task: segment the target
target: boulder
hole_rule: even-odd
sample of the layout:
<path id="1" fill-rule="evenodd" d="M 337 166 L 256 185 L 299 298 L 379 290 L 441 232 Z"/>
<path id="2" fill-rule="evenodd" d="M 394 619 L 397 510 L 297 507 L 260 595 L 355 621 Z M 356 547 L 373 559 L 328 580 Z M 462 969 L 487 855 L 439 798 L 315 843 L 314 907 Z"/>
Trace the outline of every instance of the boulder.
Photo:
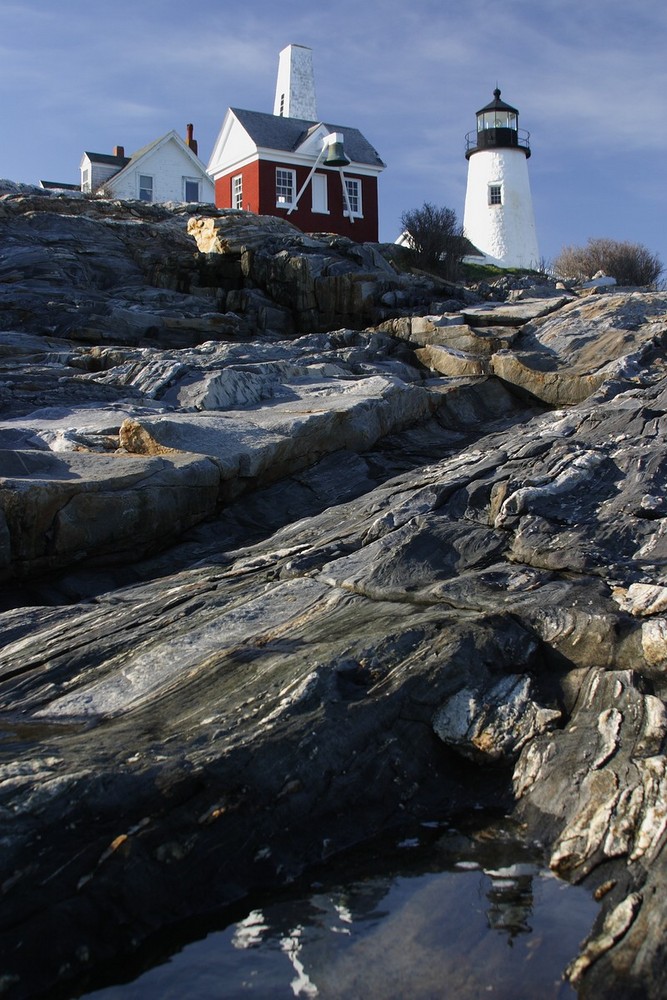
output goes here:
<path id="1" fill-rule="evenodd" d="M 0 531 L 3 576 L 28 576 L 53 570 L 77 561 L 99 557 L 112 561 L 148 553 L 214 512 L 219 491 L 219 474 L 215 465 L 207 459 L 191 456 L 141 458 L 125 455 L 89 455 L 77 452 L 63 453 L 12 450 L 0 452 L 0 508 L 3 514 Z"/>

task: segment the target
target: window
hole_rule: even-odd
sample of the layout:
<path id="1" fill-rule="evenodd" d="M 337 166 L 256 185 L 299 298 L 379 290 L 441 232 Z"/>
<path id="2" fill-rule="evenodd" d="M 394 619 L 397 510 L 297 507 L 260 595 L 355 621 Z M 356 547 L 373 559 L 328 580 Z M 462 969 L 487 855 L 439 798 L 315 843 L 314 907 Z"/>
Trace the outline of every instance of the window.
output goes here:
<path id="1" fill-rule="evenodd" d="M 237 175 L 232 178 L 231 185 L 232 190 L 231 199 L 231 207 L 234 209 L 242 209 L 243 205 L 243 180 L 242 175 Z"/>
<path id="2" fill-rule="evenodd" d="M 491 184 L 489 187 L 489 205 L 502 205 L 502 189 L 501 185 L 497 184 Z"/>
<path id="3" fill-rule="evenodd" d="M 285 94 L 283 93 L 280 98 L 279 115 L 280 117 L 284 116 L 285 100 Z"/>
<path id="4" fill-rule="evenodd" d="M 200 198 L 200 194 L 199 181 L 195 178 L 183 177 L 184 199 L 187 202 L 199 202 Z"/>
<path id="5" fill-rule="evenodd" d="M 327 183 L 328 179 L 326 174 L 315 172 L 312 178 L 312 212 L 317 213 L 328 214 L 328 194 Z"/>
<path id="6" fill-rule="evenodd" d="M 295 171 L 290 169 L 280 168 L 276 168 L 276 206 L 290 208 L 293 204 L 295 195 L 296 179 Z"/>
<path id="7" fill-rule="evenodd" d="M 357 179 L 344 178 L 344 182 L 347 193 L 347 200 L 344 204 L 344 215 L 348 215 L 347 202 L 348 202 L 353 217 L 362 217 L 361 181 Z"/>
<path id="8" fill-rule="evenodd" d="M 517 115 L 506 110 L 496 109 L 478 116 L 477 121 L 478 132 L 479 131 L 497 128 L 504 128 L 517 129 Z"/>
<path id="9" fill-rule="evenodd" d="M 139 199 L 148 202 L 153 202 L 153 177 L 149 175 L 139 175 Z"/>
<path id="10" fill-rule="evenodd" d="M 82 175 L 81 190 L 84 192 L 91 192 L 90 171 L 87 167 L 82 171 Z"/>

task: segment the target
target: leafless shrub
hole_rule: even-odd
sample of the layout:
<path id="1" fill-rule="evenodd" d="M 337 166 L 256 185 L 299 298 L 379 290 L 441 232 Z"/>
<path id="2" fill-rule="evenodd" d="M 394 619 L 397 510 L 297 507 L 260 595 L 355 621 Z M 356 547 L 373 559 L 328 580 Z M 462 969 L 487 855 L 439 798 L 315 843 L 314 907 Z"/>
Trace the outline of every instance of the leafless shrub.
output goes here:
<path id="1" fill-rule="evenodd" d="M 601 271 L 605 274 L 616 279 L 618 285 L 633 286 L 646 286 L 655 284 L 664 268 L 659 257 L 642 245 L 624 241 L 617 241 L 607 238 L 590 238 L 585 247 L 564 247 L 553 263 L 553 271 L 559 277 L 566 280 L 584 281 L 592 279 L 595 274 Z"/>
<path id="2" fill-rule="evenodd" d="M 458 275 L 462 258 L 465 252 L 465 243 L 462 225 L 458 221 L 454 210 L 443 207 L 437 207 L 429 203 L 425 203 L 421 208 L 404 212 L 401 217 L 401 228 L 408 234 L 419 265 L 426 269 L 433 269 L 447 279 L 455 280 Z"/>

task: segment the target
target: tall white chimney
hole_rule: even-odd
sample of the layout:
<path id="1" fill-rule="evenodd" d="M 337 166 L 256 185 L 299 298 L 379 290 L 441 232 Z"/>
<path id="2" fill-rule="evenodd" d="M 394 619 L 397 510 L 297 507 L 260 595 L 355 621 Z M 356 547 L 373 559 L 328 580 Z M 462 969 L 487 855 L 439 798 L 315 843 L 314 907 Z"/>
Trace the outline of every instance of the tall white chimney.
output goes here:
<path id="1" fill-rule="evenodd" d="M 273 115 L 317 121 L 316 101 L 311 49 L 300 45 L 290 44 L 280 52 Z"/>

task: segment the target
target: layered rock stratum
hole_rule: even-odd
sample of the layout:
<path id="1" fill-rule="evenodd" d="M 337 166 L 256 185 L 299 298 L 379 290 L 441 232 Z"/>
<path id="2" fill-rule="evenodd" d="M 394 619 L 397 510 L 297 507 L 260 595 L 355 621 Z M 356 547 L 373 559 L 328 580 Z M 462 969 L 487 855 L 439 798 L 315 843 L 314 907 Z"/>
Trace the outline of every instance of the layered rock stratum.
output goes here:
<path id="1" fill-rule="evenodd" d="M 499 302 L 397 267 L 391 250 L 328 236 L 304 236 L 287 222 L 201 206 L 155 206 L 40 194 L 28 188 L 0 197 L 0 663 L 1 991 L 10 998 L 73 990 L 165 929 L 290 880 L 309 866 L 380 831 L 497 808 L 527 844 L 539 842 L 555 875 L 586 886 L 599 900 L 599 916 L 565 975 L 581 997 L 663 997 L 666 976 L 665 915 L 667 586 L 666 293 L 641 290 L 563 291 L 546 284 Z"/>

